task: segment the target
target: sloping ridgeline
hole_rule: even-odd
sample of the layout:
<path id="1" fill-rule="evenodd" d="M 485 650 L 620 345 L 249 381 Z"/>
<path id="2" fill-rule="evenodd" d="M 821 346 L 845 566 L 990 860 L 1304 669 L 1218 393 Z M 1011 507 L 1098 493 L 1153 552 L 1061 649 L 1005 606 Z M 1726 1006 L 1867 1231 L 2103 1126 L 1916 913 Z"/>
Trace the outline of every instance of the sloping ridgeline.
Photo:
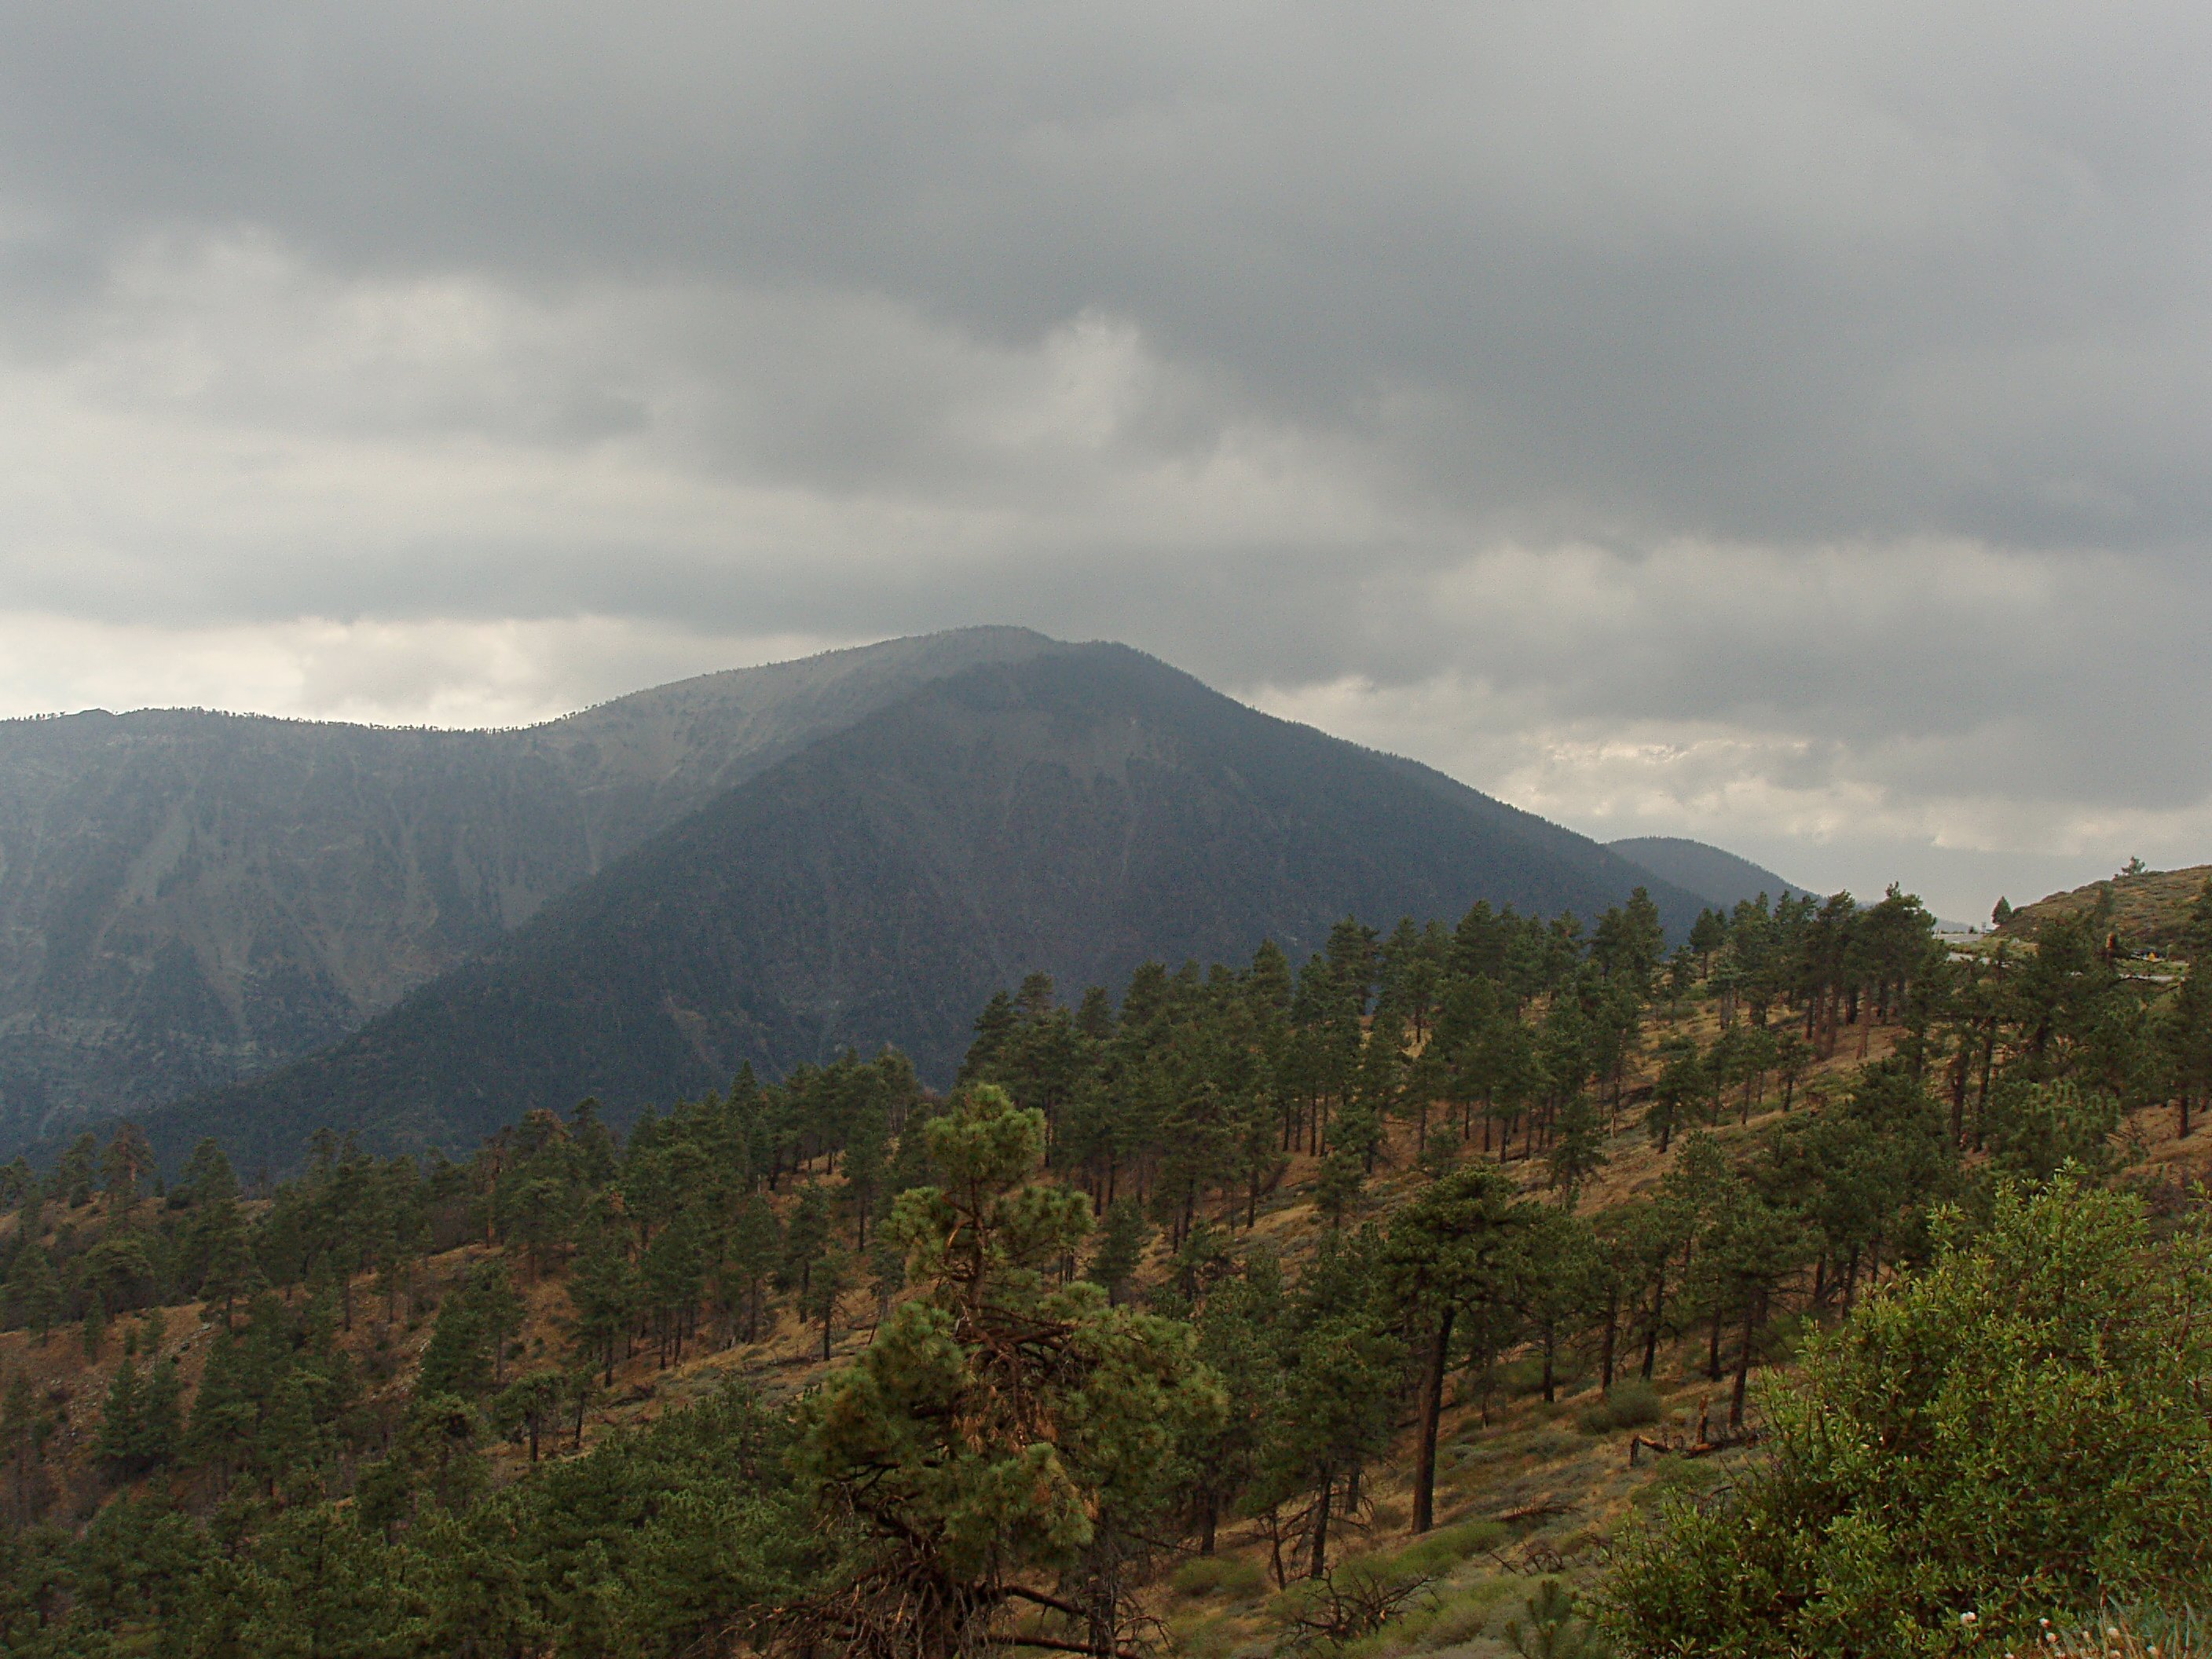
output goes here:
<path id="1" fill-rule="evenodd" d="M 596 1095 L 613 1118 L 726 1084 L 745 1062 L 773 1075 L 852 1045 L 899 1044 L 930 1081 L 945 1083 L 968 1041 L 975 1009 L 994 990 L 1042 969 L 1066 989 L 1119 982 L 1144 959 L 1240 959 L 1270 936 L 1297 957 L 1318 947 L 1338 918 L 1455 917 L 1477 899 L 1591 918 L 1646 884 L 1671 930 L 1686 928 L 1699 902 L 1591 842 L 1419 767 L 1253 711 L 1148 657 L 1119 646 L 1090 646 L 969 672 L 931 685 L 741 785 L 559 901 L 477 960 L 423 989 L 334 1048 L 269 1076 L 157 1113 L 148 1124 L 167 1160 L 208 1132 L 281 1169 L 318 1127 L 356 1132 L 366 1148 L 460 1150 L 532 1108 Z"/>
<path id="2" fill-rule="evenodd" d="M 1621 839 L 1607 843 L 1610 849 L 1725 911 L 1764 892 L 1771 900 L 1814 895 L 1772 872 L 1736 854 L 1705 842 L 1684 837 L 1645 836 Z"/>
<path id="3" fill-rule="evenodd" d="M 546 725 L 511 732 L 408 731 L 178 709 L 0 722 L 0 1157 L 39 1133 L 64 1135 L 82 1118 L 137 1111 L 246 1077 L 327 1046 L 533 915 L 550 900 L 765 767 L 948 673 L 1060 648 L 1044 636 L 1018 629 L 971 629 L 710 675 L 642 691 Z"/>

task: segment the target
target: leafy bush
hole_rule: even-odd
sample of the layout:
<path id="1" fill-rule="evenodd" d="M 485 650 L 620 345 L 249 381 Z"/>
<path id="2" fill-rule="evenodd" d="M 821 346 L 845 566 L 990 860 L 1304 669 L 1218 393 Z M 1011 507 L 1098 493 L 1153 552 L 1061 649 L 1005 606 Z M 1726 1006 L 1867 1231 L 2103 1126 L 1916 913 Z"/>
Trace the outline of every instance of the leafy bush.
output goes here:
<path id="1" fill-rule="evenodd" d="M 2070 1082 L 2031 1083 L 2011 1081 L 1998 1088 L 1990 1104 L 1989 1137 L 1993 1166 L 2002 1172 L 2030 1182 L 2045 1182 L 2069 1162 L 2089 1172 L 2103 1174 L 2114 1162 L 2111 1138 L 2119 1127 L 2123 1111 L 2118 1098 L 2100 1089 L 2081 1090 Z"/>
<path id="2" fill-rule="evenodd" d="M 1341 1659 L 1393 1659 L 1394 1656 L 1457 1648 L 1482 1636 L 1492 1628 L 1497 1604 L 1523 1582 L 1514 1578 L 1491 1578 L 1470 1585 L 1432 1587 L 1428 1603 L 1412 1608 L 1376 1635 L 1340 1649 Z"/>
<path id="3" fill-rule="evenodd" d="M 1259 1562 L 1218 1555 L 1194 1557 L 1178 1566 L 1172 1576 L 1172 1586 L 1178 1594 L 1194 1599 L 1218 1595 L 1226 1601 L 1251 1600 L 1263 1593 L 1266 1587 L 1266 1571 Z"/>
<path id="4" fill-rule="evenodd" d="M 1662 1416 L 1662 1406 L 1656 1390 L 1650 1383 L 1639 1377 L 1617 1382 L 1608 1397 L 1580 1413 L 1578 1421 L 1584 1432 L 1595 1435 L 1654 1424 Z"/>
<path id="5" fill-rule="evenodd" d="M 1496 1521 L 1479 1520 L 1435 1529 L 1408 1546 L 1396 1557 L 1400 1565 L 1408 1572 L 1438 1576 L 1480 1552 L 1498 1547 L 1510 1536 L 1507 1528 Z"/>
<path id="6" fill-rule="evenodd" d="M 1556 1580 L 1547 1579 L 1523 1603 L 1522 1618 L 1507 1621 L 1504 1632 L 1509 1644 L 1522 1659 L 1609 1659 L 1610 1650 L 1595 1626 L 1578 1617 L 1576 1598 Z"/>
<path id="7" fill-rule="evenodd" d="M 1809 1342 L 1802 1378 L 1769 1401 L 1772 1449 L 1723 1507 L 1669 1501 L 1663 1525 L 1626 1544 L 1612 1586 L 1608 1623 L 1631 1653 L 1716 1652 L 1743 1656 L 1952 1652 L 1966 1612 L 1990 1633 L 2032 1629 L 2038 1611 L 2204 1582 L 2212 1546 L 2200 1522 L 2212 1440 L 2201 1396 L 2212 1370 L 2212 1322 L 2204 1316 L 2204 1241 L 2193 1234 L 2154 1248 L 2139 1201 L 2062 1176 L 2042 1191 L 2001 1190 L 1986 1236 L 1966 1241 L 1955 1216 L 1943 1217 L 1936 1264 L 1891 1292 L 1865 1300 L 1838 1334 Z"/>

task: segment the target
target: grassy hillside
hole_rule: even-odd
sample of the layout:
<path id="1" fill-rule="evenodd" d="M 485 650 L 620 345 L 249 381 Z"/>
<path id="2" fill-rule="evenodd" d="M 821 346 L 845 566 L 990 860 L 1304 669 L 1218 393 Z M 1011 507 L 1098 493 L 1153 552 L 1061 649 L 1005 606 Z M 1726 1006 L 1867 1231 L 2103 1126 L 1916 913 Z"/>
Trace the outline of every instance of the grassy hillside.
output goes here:
<path id="1" fill-rule="evenodd" d="M 2212 876 L 2212 864 L 2168 871 L 2126 874 L 2052 895 L 2014 910 L 2009 920 L 1996 931 L 2002 935 L 2032 939 L 2045 923 L 2057 920 L 2085 920 L 2117 936 L 2126 949 L 2166 957 L 2188 955 L 2187 939 L 2193 908 Z"/>

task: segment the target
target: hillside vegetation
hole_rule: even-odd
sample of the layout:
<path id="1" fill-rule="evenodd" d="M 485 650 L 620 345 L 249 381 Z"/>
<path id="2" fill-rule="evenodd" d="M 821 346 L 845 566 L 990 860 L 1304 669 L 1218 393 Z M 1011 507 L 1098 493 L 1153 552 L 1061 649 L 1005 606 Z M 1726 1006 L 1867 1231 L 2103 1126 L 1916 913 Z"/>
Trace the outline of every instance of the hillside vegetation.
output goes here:
<path id="1" fill-rule="evenodd" d="M 2013 909 L 1996 931 L 2002 936 L 2032 939 L 2046 923 L 2063 919 L 2079 919 L 2132 952 L 2166 956 L 2187 955 L 2196 902 L 2212 876 L 2212 864 L 2164 872 L 2144 870 L 2128 872 Z"/>
<path id="2" fill-rule="evenodd" d="M 296 1180 L 245 1188 L 213 1139 L 154 1191 L 148 1143 L 133 1129 L 6 1172 L 0 1647 L 13 1654 L 624 1655 L 1036 1652 L 1747 1655 L 1989 1652 L 2124 1601 L 2167 1653 L 2187 1650 L 2160 1616 L 2203 1591 L 2207 1369 L 2196 1109 L 2212 1075 L 2211 986 L 2124 975 L 2083 924 L 2060 918 L 2018 957 L 1954 960 L 1916 902 L 1897 894 L 1708 915 L 1675 951 L 1642 896 L 1581 928 L 1477 906 L 1454 926 L 1339 924 L 1303 963 L 1267 945 L 1239 968 L 1147 965 L 1066 1004 L 1042 975 L 988 1000 L 948 1097 L 891 1051 L 709 1091 L 616 1135 L 591 1102 L 514 1121 L 464 1163 L 372 1158 L 329 1135 Z"/>

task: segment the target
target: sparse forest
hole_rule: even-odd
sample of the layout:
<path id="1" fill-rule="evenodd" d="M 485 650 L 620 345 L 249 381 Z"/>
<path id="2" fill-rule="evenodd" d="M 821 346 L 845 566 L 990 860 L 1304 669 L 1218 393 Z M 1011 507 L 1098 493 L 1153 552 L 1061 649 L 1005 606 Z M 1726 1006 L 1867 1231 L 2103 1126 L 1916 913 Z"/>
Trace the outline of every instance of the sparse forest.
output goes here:
<path id="1" fill-rule="evenodd" d="M 1341 923 L 1310 960 L 1140 968 L 1116 994 L 1029 979 L 982 1008 L 956 1089 L 937 1097 L 893 1051 L 756 1078 L 613 1130 L 591 1100 L 531 1111 L 462 1161 L 371 1158 L 330 1136 L 283 1182 L 243 1178 L 215 1139 L 167 1173 L 129 1124 L 0 1174 L 0 1650 L 12 1656 L 580 1656 L 1251 1653 L 1817 1654 L 1991 1652 L 2040 1618 L 2185 1603 L 2212 1566 L 2195 1513 L 2212 1465 L 2199 1138 L 2212 1077 L 2212 887 L 2177 965 L 2148 972 L 2094 910 L 1960 950 L 1911 896 L 1745 902 L 1672 943 L 1644 895 L 1589 924 L 1477 907 L 1455 922 Z"/>

